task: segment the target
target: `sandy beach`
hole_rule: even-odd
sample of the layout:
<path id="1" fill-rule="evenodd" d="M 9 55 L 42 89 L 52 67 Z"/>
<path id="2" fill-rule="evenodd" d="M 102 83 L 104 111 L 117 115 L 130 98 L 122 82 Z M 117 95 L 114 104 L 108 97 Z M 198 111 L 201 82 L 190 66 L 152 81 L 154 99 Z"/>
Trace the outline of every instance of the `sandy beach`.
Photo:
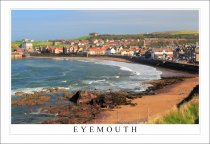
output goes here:
<path id="1" fill-rule="evenodd" d="M 124 59 L 121 58 L 107 57 L 102 56 L 104 57 L 66 57 L 58 56 L 60 57 L 52 56 L 29 56 L 32 58 L 64 58 L 74 60 L 91 60 L 89 61 L 94 60 L 109 60 L 123 62 L 131 63 L 131 61 Z"/>
<path id="2" fill-rule="evenodd" d="M 183 81 L 179 82 L 175 84 L 169 85 L 162 89 L 158 90 L 157 90 L 155 95 L 148 95 L 141 98 L 136 99 L 132 102 L 137 104 L 134 106 L 121 106 L 118 108 L 111 110 L 102 112 L 95 120 L 90 122 L 91 123 L 110 124 L 114 124 L 125 123 L 123 124 L 130 123 L 134 124 L 137 123 L 142 123 L 149 119 L 149 118 L 154 117 L 159 114 L 166 112 L 169 110 L 181 101 L 186 97 L 187 97 L 193 88 L 194 87 L 198 84 L 198 77 L 194 77 L 196 78 L 187 78 Z"/>

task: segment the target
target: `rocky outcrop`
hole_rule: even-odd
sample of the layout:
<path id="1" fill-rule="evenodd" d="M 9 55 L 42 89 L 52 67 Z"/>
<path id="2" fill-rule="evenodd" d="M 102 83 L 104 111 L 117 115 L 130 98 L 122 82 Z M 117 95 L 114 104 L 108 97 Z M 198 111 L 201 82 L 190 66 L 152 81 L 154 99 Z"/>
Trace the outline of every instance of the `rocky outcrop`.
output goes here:
<path id="1" fill-rule="evenodd" d="M 52 113 L 57 114 L 57 118 L 51 119 L 43 122 L 41 123 L 48 124 L 62 124 L 66 123 L 71 124 L 81 124 L 85 123 L 90 120 L 95 118 L 96 114 L 100 112 L 102 110 L 98 107 L 96 107 L 86 104 L 80 104 L 82 105 L 78 105 L 66 106 L 56 105 L 48 107 L 43 108 L 42 111 Z"/>
<path id="2" fill-rule="evenodd" d="M 49 93 L 58 92 L 70 92 L 66 89 L 62 88 L 44 88 L 43 90 Z"/>
<path id="3" fill-rule="evenodd" d="M 88 103 L 93 99 L 97 97 L 98 96 L 90 92 L 84 91 L 80 93 L 81 95 L 80 100 L 79 98 L 79 103 Z"/>
<path id="4" fill-rule="evenodd" d="M 165 86 L 173 84 L 179 82 L 183 80 L 183 78 L 177 77 L 174 77 L 170 78 L 164 78 L 157 80 L 153 80 L 148 83 L 149 84 L 153 85 L 149 87 L 147 91 L 147 93 L 153 91 L 164 88 Z"/>
<path id="5" fill-rule="evenodd" d="M 129 96 L 129 94 L 121 92 L 113 92 L 115 93 L 110 93 L 102 94 L 97 97 L 93 99 L 89 102 L 92 105 L 98 105 L 103 108 L 113 108 L 117 106 L 118 105 L 126 105 L 131 104 L 132 106 L 131 99 L 130 101 L 127 97 Z"/>
<path id="6" fill-rule="evenodd" d="M 76 94 L 74 94 L 70 99 L 69 97 L 69 101 L 73 102 L 73 103 L 77 104 L 80 98 L 81 98 L 81 93 L 80 95 L 81 91 L 77 91 Z"/>
<path id="7" fill-rule="evenodd" d="M 131 94 L 127 92 L 108 92 L 96 91 L 92 92 L 86 91 L 78 91 L 74 94 L 65 89 L 53 88 L 48 88 L 41 91 L 34 91 L 33 93 L 29 93 L 17 92 L 16 94 L 22 97 L 16 99 L 12 99 L 12 105 L 21 106 L 28 106 L 32 110 L 37 108 L 37 105 L 40 105 L 41 113 L 45 114 L 54 115 L 55 117 L 46 121 L 41 122 L 47 124 L 81 124 L 86 123 L 96 117 L 96 115 L 106 108 L 114 108 L 120 105 L 136 105 L 131 103 L 131 99 L 142 96 L 137 94 Z"/>
<path id="8" fill-rule="evenodd" d="M 97 97 L 97 96 L 91 93 L 92 92 L 82 91 L 77 91 L 76 94 L 74 94 L 70 99 L 69 97 L 69 101 L 70 101 L 76 104 L 81 103 L 87 103 L 91 101 L 93 99 Z"/>
<path id="9" fill-rule="evenodd" d="M 33 94 L 29 95 L 28 95 L 24 97 L 22 97 L 18 99 L 12 100 L 12 105 L 23 106 L 32 106 L 37 105 L 44 104 L 50 101 L 51 97 L 50 99 L 50 96 L 36 96 L 38 97 L 31 95 Z"/>
<path id="10" fill-rule="evenodd" d="M 26 93 L 22 92 L 19 92 L 19 91 L 14 94 L 17 96 L 22 96 Z"/>

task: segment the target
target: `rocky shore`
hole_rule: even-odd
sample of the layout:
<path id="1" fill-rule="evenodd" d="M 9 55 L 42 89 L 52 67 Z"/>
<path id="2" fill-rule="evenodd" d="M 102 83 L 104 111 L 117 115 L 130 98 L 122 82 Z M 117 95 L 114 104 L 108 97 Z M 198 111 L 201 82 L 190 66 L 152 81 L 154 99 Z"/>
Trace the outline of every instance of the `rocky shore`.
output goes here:
<path id="1" fill-rule="evenodd" d="M 56 117 L 41 122 L 39 123 L 46 124 L 76 124 L 93 123 L 94 120 L 99 118 L 101 113 L 115 109 L 117 109 L 124 105 L 130 106 L 135 108 L 136 104 L 133 100 L 141 98 L 150 95 L 155 95 L 157 90 L 165 87 L 165 86 L 174 84 L 182 81 L 186 78 L 176 77 L 171 78 L 164 78 L 160 80 L 155 80 L 146 83 L 152 84 L 150 88 L 144 92 L 138 93 L 131 93 L 124 91 L 113 92 L 93 91 L 84 91 L 70 92 L 69 90 L 58 88 L 46 88 L 41 91 L 35 91 L 31 93 L 16 92 L 15 95 L 19 97 L 12 100 L 12 105 L 15 106 L 22 107 L 26 106 L 30 109 L 33 109 L 33 107 L 39 107 L 41 114 L 48 114 L 53 115 Z"/>

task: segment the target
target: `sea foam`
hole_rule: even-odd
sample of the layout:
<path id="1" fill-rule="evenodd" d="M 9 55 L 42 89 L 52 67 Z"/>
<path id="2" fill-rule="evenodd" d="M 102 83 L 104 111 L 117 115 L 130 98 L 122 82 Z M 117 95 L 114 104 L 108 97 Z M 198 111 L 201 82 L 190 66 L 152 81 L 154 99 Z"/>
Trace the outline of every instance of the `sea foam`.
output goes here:
<path id="1" fill-rule="evenodd" d="M 96 83 L 105 82 L 106 80 L 107 79 L 103 79 L 99 80 L 84 80 L 83 83 L 88 84 L 86 83 L 91 84 Z"/>
<path id="2" fill-rule="evenodd" d="M 15 95 L 16 92 L 20 92 L 29 93 L 33 93 L 35 91 L 39 91 L 43 90 L 44 91 L 43 87 L 37 87 L 35 88 L 22 88 L 16 89 L 11 91 L 11 95 Z"/>

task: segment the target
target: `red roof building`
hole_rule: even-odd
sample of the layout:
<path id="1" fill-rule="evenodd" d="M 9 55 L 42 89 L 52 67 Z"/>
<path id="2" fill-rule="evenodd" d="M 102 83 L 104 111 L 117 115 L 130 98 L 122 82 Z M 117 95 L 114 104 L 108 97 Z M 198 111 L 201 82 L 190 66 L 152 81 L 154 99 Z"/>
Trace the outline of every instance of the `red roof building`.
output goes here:
<path id="1" fill-rule="evenodd" d="M 91 55 L 105 55 L 106 54 L 106 50 L 110 47 L 107 46 L 102 47 L 101 48 L 99 47 L 89 48 L 88 53 Z"/>

